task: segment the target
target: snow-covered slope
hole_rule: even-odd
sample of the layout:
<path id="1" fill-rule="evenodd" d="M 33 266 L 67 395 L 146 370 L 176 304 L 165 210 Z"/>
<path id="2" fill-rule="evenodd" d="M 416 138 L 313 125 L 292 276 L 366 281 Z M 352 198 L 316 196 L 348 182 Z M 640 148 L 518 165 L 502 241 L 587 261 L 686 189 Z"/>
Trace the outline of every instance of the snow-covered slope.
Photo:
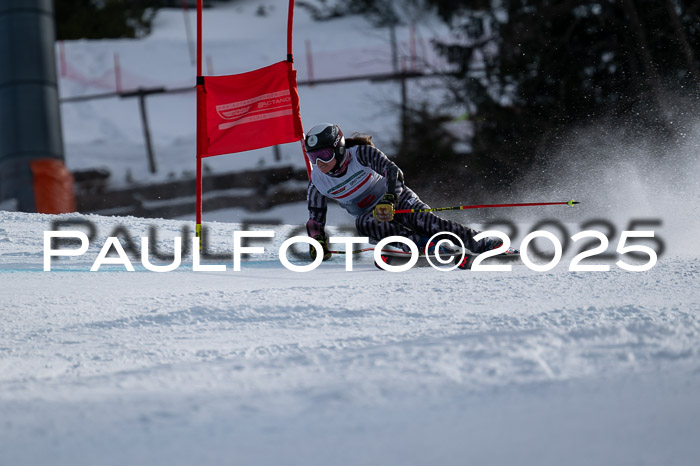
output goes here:
<path id="1" fill-rule="evenodd" d="M 72 215 L 52 216 L 0 211 L 0 465 L 82 465 L 356 464 L 695 465 L 700 454 L 700 304 L 696 206 L 700 193 L 697 177 L 698 124 L 677 151 L 626 143 L 613 128 L 580 133 L 552 163 L 524 182 L 513 202 L 581 199 L 576 209 L 445 213 L 473 227 L 494 217 L 516 222 L 515 246 L 540 220 L 555 220 L 571 235 L 589 227 L 608 232 L 612 252 L 632 220 L 646 221 L 636 229 L 653 229 L 667 250 L 650 271 L 633 274 L 611 264 L 610 272 L 568 272 L 572 248 L 555 270 L 537 273 L 517 264 L 510 273 L 440 272 L 424 267 L 397 274 L 376 270 L 369 255 L 359 255 L 354 272 L 346 272 L 340 255 L 309 273 L 288 272 L 278 261 L 277 250 L 285 237 L 302 232 L 307 213 L 304 204 L 287 205 L 256 215 L 236 209 L 205 213 L 209 252 L 232 255 L 232 234 L 244 220 L 276 220 L 280 225 L 254 227 L 273 230 L 276 237 L 236 273 L 226 257 L 227 271 L 194 272 L 190 253 L 175 272 L 150 273 L 133 257 L 134 273 L 114 265 L 88 272 L 109 235 L 136 244 L 155 227 L 158 251 L 171 251 L 174 236 L 192 235 L 193 219 L 167 220 Z M 141 41 L 72 42 L 64 44 L 66 61 L 94 81 L 63 77 L 60 84 L 63 97 L 102 91 L 118 51 L 126 85 L 180 85 L 193 81 L 180 11 L 160 12 L 153 35 Z M 117 184 L 124 183 L 128 169 L 135 180 L 148 180 L 136 102 L 111 99 L 62 105 L 69 168 L 110 167 Z M 245 0 L 205 12 L 205 47 L 218 73 L 240 72 L 279 60 L 278 49 L 284 49 L 284 0 L 266 2 L 268 17 L 254 15 L 260 2 Z M 297 67 L 304 78 L 303 43 L 311 40 L 317 74 L 378 69 L 390 63 L 386 33 L 355 17 L 316 25 L 299 9 L 295 29 Z M 398 85 L 353 83 L 300 88 L 304 123 L 332 120 L 351 130 L 372 132 L 382 149 L 394 136 L 398 118 L 389 101 L 398 101 Z M 194 95 L 183 94 L 151 97 L 148 103 L 160 172 L 155 178 L 178 177 L 194 168 Z M 43 234 L 60 220 L 95 235 L 85 255 L 54 260 L 51 272 L 43 272 Z M 271 151 L 207 160 L 216 171 L 274 163 Z M 469 186 L 462 193 L 421 193 L 430 204 L 470 201 Z M 298 144 L 284 147 L 282 163 L 302 163 Z M 349 225 L 353 220 L 331 205 L 328 225 Z M 266 25 L 276 21 L 280 34 L 272 38 Z M 358 62 L 356 51 L 371 50 Z"/>
<path id="2" fill-rule="evenodd" d="M 160 251 L 169 250 L 172 237 L 181 234 L 182 222 L 73 215 L 61 219 L 88 220 L 96 226 L 96 236 L 85 256 L 56 259 L 51 272 L 43 272 L 42 231 L 52 229 L 53 216 L 0 212 L 0 464 L 689 464 L 700 455 L 697 439 L 700 411 L 700 301 L 696 289 L 700 272 L 696 256 L 667 255 L 649 272 L 572 273 L 563 265 L 543 274 L 516 265 L 511 273 L 441 272 L 419 267 L 403 273 L 380 272 L 365 258 L 347 273 L 340 256 L 307 274 L 286 271 L 276 258 L 278 246 L 295 226 L 278 226 L 266 252 L 233 272 L 230 259 L 227 272 L 193 272 L 189 255 L 178 270 L 164 274 L 145 271 L 134 258 L 137 272 L 126 272 L 122 266 L 103 266 L 99 272 L 88 272 L 106 238 L 121 224 L 132 237 L 147 236 L 150 224 L 157 227 Z M 209 251 L 230 252 L 235 224 L 210 223 Z"/>

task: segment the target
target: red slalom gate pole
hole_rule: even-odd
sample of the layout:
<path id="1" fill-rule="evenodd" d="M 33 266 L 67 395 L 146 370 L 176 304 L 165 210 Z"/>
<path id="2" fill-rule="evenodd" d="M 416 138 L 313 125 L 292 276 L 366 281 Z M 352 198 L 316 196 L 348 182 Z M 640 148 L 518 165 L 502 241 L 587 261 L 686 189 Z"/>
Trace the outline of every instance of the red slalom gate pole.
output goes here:
<path id="1" fill-rule="evenodd" d="M 196 235 L 199 239 L 199 246 L 201 251 L 202 243 L 202 157 L 206 149 L 206 126 L 204 104 L 204 78 L 202 72 L 202 0 L 197 0 L 197 26 L 196 49 L 196 64 L 197 68 L 196 87 L 197 91 L 196 100 L 197 113 L 196 128 L 197 138 L 196 153 Z"/>
<path id="2" fill-rule="evenodd" d="M 581 203 L 573 200 L 565 202 L 554 202 L 532 203 L 495 204 L 475 205 L 464 205 L 458 206 L 423 209 L 403 209 L 395 210 L 395 214 L 445 211 L 473 209 L 507 207 L 521 207 L 536 206 L 559 205 L 565 205 L 572 206 Z"/>

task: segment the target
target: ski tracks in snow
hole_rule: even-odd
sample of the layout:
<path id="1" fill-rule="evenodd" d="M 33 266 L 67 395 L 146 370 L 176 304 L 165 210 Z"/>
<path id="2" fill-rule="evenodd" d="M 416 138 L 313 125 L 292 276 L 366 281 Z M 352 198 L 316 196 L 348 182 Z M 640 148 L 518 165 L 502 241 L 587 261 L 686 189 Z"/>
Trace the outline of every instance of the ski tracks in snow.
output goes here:
<path id="1" fill-rule="evenodd" d="M 187 266 L 170 273 L 128 272 L 114 265 L 92 274 L 88 270 L 108 232 L 121 223 L 136 235 L 155 222 L 165 237 L 180 232 L 181 222 L 88 216 L 98 227 L 98 237 L 84 257 L 57 260 L 55 272 L 42 272 L 41 234 L 50 220 L 48 216 L 0 212 L 0 463 L 22 464 L 118 464 L 122 463 L 222 464 L 238 453 L 252 465 L 267 457 L 270 464 L 464 464 L 463 458 L 504 459 L 500 464 L 523 463 L 516 442 L 531 446 L 542 436 L 558 439 L 525 464 L 572 464 L 570 452 L 593 440 L 607 460 L 625 450 L 625 464 L 639 464 L 641 459 L 667 464 L 669 450 L 685 458 L 697 458 L 697 387 L 700 382 L 700 301 L 696 289 L 700 270 L 695 257 L 665 257 L 650 271 L 637 274 L 616 269 L 603 273 L 569 273 L 563 265 L 543 274 L 516 266 L 511 273 L 440 272 L 420 267 L 403 273 L 386 273 L 361 260 L 354 272 L 345 272 L 342 257 L 306 274 L 287 271 L 267 253 L 238 271 L 194 272 Z M 221 252 L 229 248 L 232 225 L 212 224 L 212 247 Z M 346 456 L 339 458 L 327 442 L 336 443 Z M 389 454 L 386 445 L 394 445 L 404 456 Z M 206 446 L 210 456 L 202 460 L 197 453 Z M 297 456 L 299 445 L 306 445 L 305 455 Z M 444 449 L 420 448 L 428 442 Z M 656 449 L 660 442 L 674 449 Z M 276 237 L 271 250 L 283 239 Z"/>
<path id="2" fill-rule="evenodd" d="M 369 269 L 345 272 L 335 266 L 300 275 L 278 268 L 199 275 L 195 273 L 109 273 L 10 274 L 5 277 L 28 291 L 12 297 L 13 306 L 3 311 L 0 383 L 7 398 L 70 396 L 77 391 L 109 390 L 113 386 L 150 391 L 175 386 L 185 390 L 228 390 L 243 398 L 299 391 L 309 404 L 316 401 L 306 395 L 335 387 L 358 399 L 382 401 L 381 392 L 430 393 L 446 390 L 477 391 L 494 387 L 595 377 L 623 372 L 655 371 L 679 364 L 694 363 L 700 351 L 700 308 L 694 294 L 685 292 L 686 279 L 698 277 L 690 260 L 670 259 L 642 277 L 621 271 L 601 275 L 560 272 L 542 274 L 521 270 L 508 274 L 441 273 L 422 268 L 399 274 L 388 274 Z M 46 383 L 54 389 L 47 395 Z"/>

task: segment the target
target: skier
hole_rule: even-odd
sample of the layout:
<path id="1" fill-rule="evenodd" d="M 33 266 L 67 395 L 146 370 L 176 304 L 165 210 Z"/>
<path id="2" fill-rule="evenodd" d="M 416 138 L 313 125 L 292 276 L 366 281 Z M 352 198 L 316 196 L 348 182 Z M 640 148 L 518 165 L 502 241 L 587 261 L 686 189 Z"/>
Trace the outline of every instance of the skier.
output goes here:
<path id="1" fill-rule="evenodd" d="M 371 140 L 371 136 L 355 134 L 346 140 L 338 124 L 322 123 L 311 128 L 305 136 L 305 146 L 309 161 L 317 167 L 312 172 L 307 194 L 309 217 L 306 227 L 308 235 L 318 241 L 323 248 L 324 260 L 331 259 L 325 228 L 328 198 L 334 199 L 349 213 L 355 217 L 355 225 L 360 235 L 370 237 L 370 242 L 375 243 L 384 238 L 396 235 L 411 239 L 421 250 L 425 247 L 428 239 L 438 232 L 450 232 L 456 234 L 473 253 L 481 253 L 498 247 L 502 244 L 500 240 L 485 238 L 477 242 L 473 238 L 478 232 L 458 223 L 443 219 L 430 212 L 411 213 L 394 216 L 395 209 L 430 209 L 411 189 L 404 184 L 403 173 L 386 155 L 375 147 Z M 316 259 L 316 248 L 310 247 L 311 258 Z"/>

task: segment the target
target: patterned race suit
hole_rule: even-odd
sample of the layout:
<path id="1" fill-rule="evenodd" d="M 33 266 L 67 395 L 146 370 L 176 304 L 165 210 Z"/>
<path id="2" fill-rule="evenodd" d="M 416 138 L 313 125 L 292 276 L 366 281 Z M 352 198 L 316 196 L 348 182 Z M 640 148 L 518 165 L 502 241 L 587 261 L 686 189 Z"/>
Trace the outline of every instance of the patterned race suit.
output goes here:
<path id="1" fill-rule="evenodd" d="M 347 168 L 338 176 L 325 175 L 318 169 L 312 171 L 312 177 L 308 187 L 307 200 L 310 217 L 307 223 L 307 231 L 310 236 L 322 234 L 325 226 L 327 209 L 327 198 L 335 199 L 342 207 L 355 217 L 355 225 L 360 235 L 369 237 L 371 242 L 375 243 L 386 237 L 396 235 L 406 237 L 421 247 L 428 238 L 439 232 L 450 232 L 459 236 L 470 251 L 478 253 L 486 249 L 487 238 L 475 243 L 473 238 L 478 232 L 458 223 L 443 219 L 430 212 L 397 214 L 392 221 L 379 222 L 372 215 L 373 208 L 387 192 L 395 193 L 397 200 L 395 209 L 430 209 L 419 197 L 404 184 L 403 175 L 396 165 L 381 151 L 370 145 L 360 145 L 349 148 L 343 163 Z"/>

